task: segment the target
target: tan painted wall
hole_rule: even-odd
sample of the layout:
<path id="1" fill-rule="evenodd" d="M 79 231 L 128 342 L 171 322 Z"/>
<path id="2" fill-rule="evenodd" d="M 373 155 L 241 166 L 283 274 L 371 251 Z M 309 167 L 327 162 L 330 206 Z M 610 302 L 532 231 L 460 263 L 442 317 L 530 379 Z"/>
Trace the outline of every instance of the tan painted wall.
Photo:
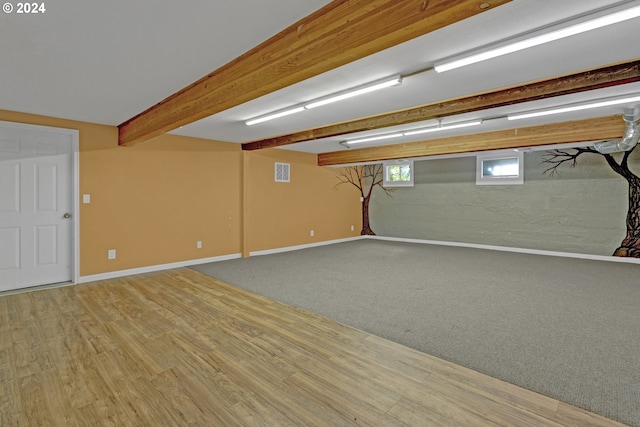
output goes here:
<path id="1" fill-rule="evenodd" d="M 317 155 L 277 149 L 245 151 L 245 236 L 246 248 L 249 252 L 314 243 L 322 241 L 358 236 L 361 226 L 361 216 L 359 194 L 355 187 L 345 185 L 334 189 L 337 182 L 334 168 L 317 167 Z M 291 163 L 291 179 L 289 183 L 275 182 L 274 177 L 275 162 Z M 310 230 L 314 230 L 314 236 L 310 237 Z M 354 225 L 354 232 L 349 228 Z"/>
<path id="2" fill-rule="evenodd" d="M 117 127 L 65 120 L 0 110 L 0 120 L 64 128 L 78 129 L 80 137 L 80 194 L 91 194 L 91 205 L 80 204 L 80 272 L 81 276 L 226 255 L 325 241 L 357 235 L 360 228 L 360 206 L 357 192 L 349 188 L 334 190 L 335 180 L 333 169 L 317 167 L 316 155 L 279 150 L 243 152 L 239 144 L 168 135 L 131 147 L 117 147 Z M 288 184 L 274 183 L 273 174 L 274 160 L 291 162 L 292 182 Z M 117 249 L 117 260 L 107 260 L 107 249 Z M 203 249 L 196 249 L 196 240 L 203 240 Z M 308 237 L 312 227 L 316 237 Z M 354 233 L 349 227 L 354 224 Z"/>
<path id="3" fill-rule="evenodd" d="M 238 144 L 167 135 L 134 147 L 117 147 L 117 127 L 55 119 L 0 110 L 0 120 L 75 129 L 80 130 L 80 194 L 91 194 L 91 204 L 80 204 L 80 272 L 81 276 L 231 254 L 241 252 L 240 206 L 241 192 L 241 150 Z M 117 249 L 117 260 L 107 260 L 107 249 Z M 203 240 L 203 249 L 196 249 L 196 240 Z"/>
<path id="4" fill-rule="evenodd" d="M 115 148 L 82 152 L 81 193 L 91 193 L 91 205 L 82 205 L 81 217 L 82 253 L 83 275 L 108 270 L 117 270 L 240 253 L 240 218 L 241 178 L 240 171 L 241 153 L 237 144 L 225 143 L 168 135 L 163 136 L 151 142 L 125 148 Z M 106 261 L 106 251 L 110 248 L 118 249 L 118 260 Z M 195 247 L 198 240 L 203 242 L 202 250 Z"/>

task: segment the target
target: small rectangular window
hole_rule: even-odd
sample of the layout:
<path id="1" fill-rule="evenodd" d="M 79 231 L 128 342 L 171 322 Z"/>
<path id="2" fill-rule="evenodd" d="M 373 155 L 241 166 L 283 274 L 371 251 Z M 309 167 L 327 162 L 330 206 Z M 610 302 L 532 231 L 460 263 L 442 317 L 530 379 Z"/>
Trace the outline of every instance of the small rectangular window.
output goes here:
<path id="1" fill-rule="evenodd" d="M 275 165 L 275 182 L 290 182 L 290 164 L 288 163 L 280 163 L 276 162 Z"/>
<path id="2" fill-rule="evenodd" d="M 522 152 L 511 151 L 507 153 L 497 153 L 481 154 L 476 156 L 476 185 L 516 185 L 523 184 L 523 171 L 524 161 Z"/>
<path id="3" fill-rule="evenodd" d="M 414 185 L 413 172 L 413 161 L 404 160 L 400 161 L 396 161 L 384 162 L 384 180 L 383 185 L 386 187 L 406 187 Z"/>

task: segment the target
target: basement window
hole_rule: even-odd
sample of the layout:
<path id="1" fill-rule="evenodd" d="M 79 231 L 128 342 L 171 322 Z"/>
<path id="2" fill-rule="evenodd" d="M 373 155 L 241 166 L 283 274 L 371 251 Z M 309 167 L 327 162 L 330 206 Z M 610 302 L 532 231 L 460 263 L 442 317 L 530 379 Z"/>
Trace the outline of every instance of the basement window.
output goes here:
<path id="1" fill-rule="evenodd" d="M 405 160 L 401 160 L 397 161 L 383 162 L 384 170 L 384 178 L 383 183 L 384 187 L 410 187 L 414 186 L 413 167 L 413 161 Z"/>
<path id="2" fill-rule="evenodd" d="M 519 185 L 523 184 L 524 178 L 523 173 L 524 163 L 523 152 L 513 152 L 501 153 L 482 154 L 476 156 L 476 185 Z"/>
<path id="3" fill-rule="evenodd" d="M 275 165 L 275 182 L 290 182 L 290 164 L 288 163 L 280 163 L 276 162 Z"/>

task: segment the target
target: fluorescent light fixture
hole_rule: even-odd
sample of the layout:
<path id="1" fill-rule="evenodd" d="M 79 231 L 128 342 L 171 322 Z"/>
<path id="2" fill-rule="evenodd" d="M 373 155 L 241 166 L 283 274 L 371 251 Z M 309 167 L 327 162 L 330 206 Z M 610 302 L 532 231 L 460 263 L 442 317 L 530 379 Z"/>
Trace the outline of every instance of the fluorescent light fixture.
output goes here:
<path id="1" fill-rule="evenodd" d="M 543 109 L 526 112 L 510 114 L 507 116 L 508 120 L 514 120 L 530 118 L 564 113 L 583 110 L 603 107 L 624 104 L 628 104 L 636 102 L 640 102 L 640 94 L 633 94 L 619 97 L 605 98 L 586 102 L 570 104 L 553 108 Z"/>
<path id="2" fill-rule="evenodd" d="M 572 25 L 562 24 L 544 29 L 532 34 L 523 35 L 477 52 L 451 58 L 435 64 L 434 69 L 439 73 L 486 60 L 518 51 L 592 30 L 635 18 L 640 16 L 640 5 L 639 1 L 632 1 L 599 12 L 606 14 L 586 20 Z"/>
<path id="3" fill-rule="evenodd" d="M 483 120 L 472 121 L 452 124 L 446 125 L 441 125 L 422 129 L 418 129 L 413 131 L 404 132 L 403 135 L 408 136 L 416 135 L 424 133 L 441 131 L 453 129 L 466 127 L 475 126 L 482 124 Z"/>
<path id="4" fill-rule="evenodd" d="M 304 109 L 311 109 L 346 99 L 385 88 L 402 84 L 402 79 L 399 75 L 390 79 L 347 91 L 314 101 L 305 105 Z"/>
<path id="5" fill-rule="evenodd" d="M 354 144 L 368 142 L 380 140 L 400 137 L 404 135 L 403 133 L 396 133 L 392 134 L 388 134 L 362 138 L 353 140 L 348 140 L 344 142 L 349 145 Z"/>
<path id="6" fill-rule="evenodd" d="M 424 133 L 448 130 L 453 129 L 479 125 L 482 124 L 483 120 L 476 120 L 474 121 L 464 122 L 445 125 L 440 125 L 432 127 L 414 130 L 412 131 L 394 133 L 368 137 L 352 140 L 344 141 L 340 143 L 349 145 L 358 143 L 369 142 L 406 136 L 410 136 Z"/>
<path id="7" fill-rule="evenodd" d="M 249 126 L 285 116 L 303 111 L 306 109 L 311 109 L 360 95 L 388 87 L 399 85 L 402 83 L 402 76 L 396 76 L 394 77 L 374 82 L 370 84 L 346 91 L 334 94 L 324 98 L 320 98 L 304 105 L 301 105 L 248 120 L 244 123 Z"/>
<path id="8" fill-rule="evenodd" d="M 267 121 L 281 117 L 304 111 L 304 107 L 299 106 L 301 107 L 297 107 L 281 111 L 256 118 L 246 121 L 245 124 L 249 126 Z"/>

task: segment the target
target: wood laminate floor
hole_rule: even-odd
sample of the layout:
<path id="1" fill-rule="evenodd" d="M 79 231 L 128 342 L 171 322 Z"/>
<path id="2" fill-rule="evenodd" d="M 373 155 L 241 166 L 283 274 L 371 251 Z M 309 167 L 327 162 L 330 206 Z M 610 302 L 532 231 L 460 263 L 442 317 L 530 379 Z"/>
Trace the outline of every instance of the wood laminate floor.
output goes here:
<path id="1" fill-rule="evenodd" d="M 247 292 L 188 269 L 182 269 L 79 285 L 0 296 L 0 426 L 289 426 L 407 426 L 613 426 L 621 424 L 366 333 Z"/>

